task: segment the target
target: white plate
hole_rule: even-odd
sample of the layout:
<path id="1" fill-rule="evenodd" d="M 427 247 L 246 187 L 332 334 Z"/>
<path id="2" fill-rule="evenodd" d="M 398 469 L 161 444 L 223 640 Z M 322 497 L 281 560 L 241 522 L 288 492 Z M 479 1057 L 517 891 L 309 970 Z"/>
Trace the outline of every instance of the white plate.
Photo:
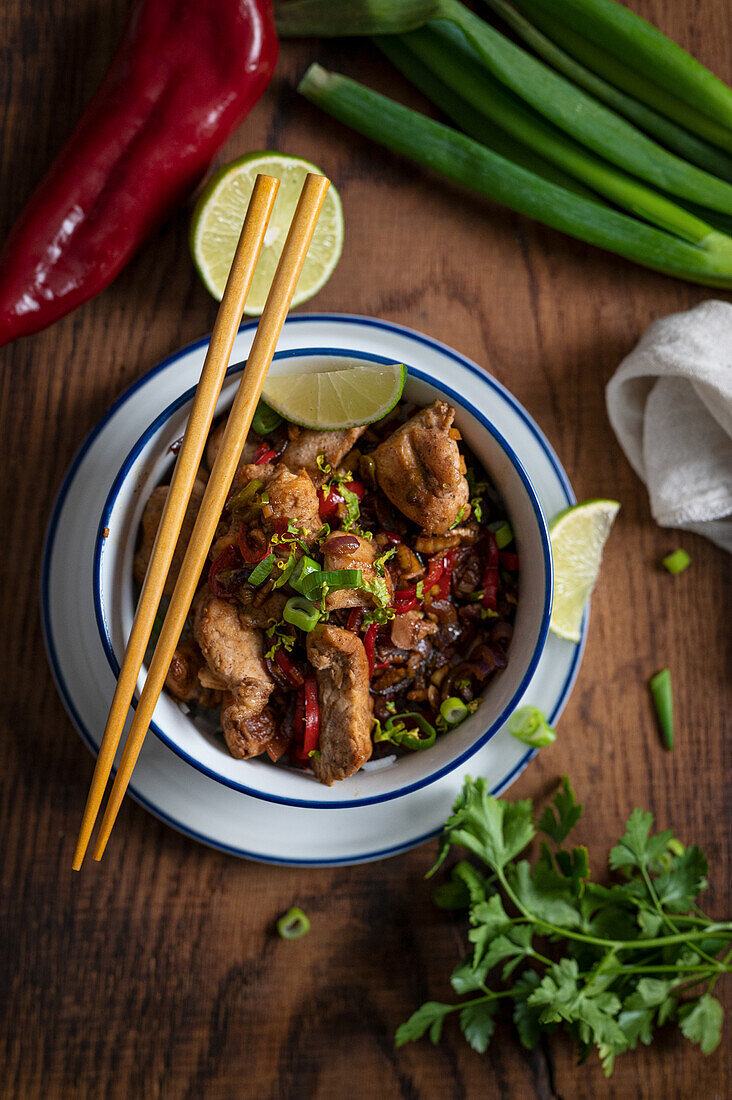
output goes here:
<path id="1" fill-rule="evenodd" d="M 355 863 L 394 855 L 437 835 L 467 774 L 488 776 L 495 794 L 504 791 L 534 755 L 503 728 L 463 766 L 427 787 L 394 801 L 354 808 L 312 809 L 272 804 L 228 788 L 195 770 L 153 735 L 146 739 L 129 792 L 152 813 L 186 834 L 229 853 L 274 863 L 317 866 Z M 50 520 L 42 572 L 42 616 L 48 656 L 62 700 L 86 744 L 96 754 L 115 683 L 99 639 L 93 603 L 92 568 L 98 521 L 113 480 L 133 445 L 158 413 L 198 380 L 208 340 L 204 339 L 166 359 L 126 391 L 86 440 L 65 477 Z M 530 417 L 508 392 L 474 363 L 431 338 L 394 324 L 348 315 L 295 315 L 288 320 L 279 343 L 280 350 L 302 347 L 341 347 L 383 356 L 425 369 L 450 367 L 455 374 L 478 372 L 493 392 L 489 418 L 518 451 L 548 517 L 575 501 L 566 475 L 547 441 Z M 579 667 L 588 623 L 585 619 L 582 644 L 576 646 L 551 635 L 524 697 L 556 721 L 567 700 Z M 243 325 L 235 343 L 232 362 L 247 357 L 257 322 Z"/>

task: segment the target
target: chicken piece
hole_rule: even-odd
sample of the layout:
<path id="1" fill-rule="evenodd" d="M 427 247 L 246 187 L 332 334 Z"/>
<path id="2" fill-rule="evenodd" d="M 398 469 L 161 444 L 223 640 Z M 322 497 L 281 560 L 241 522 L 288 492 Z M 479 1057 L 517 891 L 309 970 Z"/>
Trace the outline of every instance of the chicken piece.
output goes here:
<path id="1" fill-rule="evenodd" d="M 371 756 L 372 701 L 369 690 L 369 673 L 367 655 L 362 641 L 351 631 L 325 624 L 317 626 L 307 637 L 307 656 L 316 670 L 318 686 L 320 721 L 319 758 L 313 758 L 313 771 L 321 782 L 329 786 L 354 774 Z"/>
<path id="2" fill-rule="evenodd" d="M 158 486 L 151 494 L 145 506 L 141 522 L 142 530 L 142 537 L 140 546 L 134 557 L 133 570 L 135 580 L 141 584 L 144 580 L 170 486 Z M 172 595 L 205 490 L 205 483 L 201 480 L 195 479 L 192 491 L 163 591 L 164 595 Z"/>
<path id="3" fill-rule="evenodd" d="M 192 638 L 180 640 L 173 656 L 165 682 L 165 689 L 177 699 L 187 702 L 195 701 L 208 708 L 213 708 L 221 704 L 221 696 L 220 685 L 204 685 L 199 678 L 199 674 L 205 667 L 204 658 L 198 646 Z"/>
<path id="4" fill-rule="evenodd" d="M 395 616 L 391 625 L 391 639 L 394 646 L 403 650 L 415 649 L 425 637 L 438 631 L 437 624 L 421 617 L 418 612 L 412 610 Z"/>
<path id="5" fill-rule="evenodd" d="M 366 429 L 365 425 L 344 430 L 328 431 L 316 431 L 304 429 L 290 423 L 288 427 L 289 439 L 281 459 L 290 469 L 296 471 L 304 468 L 318 485 L 326 477 L 318 467 L 317 460 L 320 455 L 324 456 L 325 461 L 335 470 Z"/>
<path id="6" fill-rule="evenodd" d="M 294 521 L 309 532 L 302 540 L 310 543 L 323 525 L 319 513 L 319 502 L 315 485 L 305 468 L 293 473 L 283 462 L 277 465 L 267 464 L 259 466 L 251 464 L 240 467 L 234 478 L 234 486 L 241 489 L 254 478 L 261 480 L 268 499 L 269 509 L 262 513 L 265 530 L 271 534 L 277 520 Z"/>
<path id="7" fill-rule="evenodd" d="M 263 754 L 277 739 L 277 725 L 272 711 L 267 707 L 257 714 L 247 715 L 243 706 L 235 701 L 228 706 L 223 706 L 221 716 L 223 733 L 230 754 L 237 759 L 249 759 Z"/>
<path id="8" fill-rule="evenodd" d="M 427 535 L 444 535 L 458 518 L 465 519 L 469 513 L 469 489 L 457 443 L 448 433 L 454 418 L 454 409 L 445 402 L 437 399 L 430 407 L 423 409 L 379 445 L 373 453 L 379 485 L 391 502 L 405 515 L 420 526 Z"/>
<path id="9" fill-rule="evenodd" d="M 331 533 L 323 546 L 324 562 L 323 570 L 361 569 L 364 586 L 371 585 L 379 578 L 383 581 L 383 592 L 382 605 L 390 604 L 393 596 L 393 586 L 391 578 L 387 571 L 383 569 L 383 576 L 377 572 L 374 563 L 378 551 L 369 540 L 349 532 L 340 530 Z M 342 589 L 329 593 L 326 599 L 326 612 L 349 607 L 372 607 L 375 602 L 373 594 L 364 588 L 357 589 Z"/>
<path id="10" fill-rule="evenodd" d="M 263 661 L 264 650 L 262 632 L 242 619 L 236 605 L 213 596 L 204 589 L 194 605 L 194 634 L 214 680 L 208 682 L 224 685 L 234 696 L 238 711 L 238 719 L 243 720 L 258 714 L 263 710 L 275 685 L 269 676 Z"/>
<path id="11" fill-rule="evenodd" d="M 226 426 L 227 419 L 223 419 L 210 432 L 206 446 L 205 458 L 209 471 L 212 469 L 217 456 Z M 250 431 L 244 445 L 239 461 L 244 464 L 252 463 L 263 440 L 252 431 Z"/>
<path id="12" fill-rule="evenodd" d="M 270 593 L 260 604 L 252 603 L 239 607 L 240 618 L 245 623 L 264 631 L 270 624 L 272 620 L 278 622 L 282 621 L 284 608 L 288 597 L 280 591 Z"/>

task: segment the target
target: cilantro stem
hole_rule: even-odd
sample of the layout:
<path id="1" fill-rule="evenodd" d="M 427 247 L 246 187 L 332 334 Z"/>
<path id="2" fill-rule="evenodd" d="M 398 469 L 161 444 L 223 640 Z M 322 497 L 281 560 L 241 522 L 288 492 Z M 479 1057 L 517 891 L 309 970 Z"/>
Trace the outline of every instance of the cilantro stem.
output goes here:
<path id="1" fill-rule="evenodd" d="M 678 925 L 672 920 L 670 916 L 663 908 L 658 897 L 655 887 L 644 862 L 640 868 L 647 889 L 652 902 L 656 910 L 668 928 L 674 933 L 679 933 Z M 717 960 L 698 947 L 695 952 L 700 956 L 716 966 Z"/>

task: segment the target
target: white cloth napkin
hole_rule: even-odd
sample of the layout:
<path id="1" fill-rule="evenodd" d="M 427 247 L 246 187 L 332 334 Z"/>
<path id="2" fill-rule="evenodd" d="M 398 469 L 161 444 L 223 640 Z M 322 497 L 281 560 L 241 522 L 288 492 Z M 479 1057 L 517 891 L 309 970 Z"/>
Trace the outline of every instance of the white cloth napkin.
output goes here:
<path id="1" fill-rule="evenodd" d="M 634 350 L 623 360 L 606 388 L 608 416 L 627 458 L 648 489 L 652 514 L 660 526 L 681 528 L 702 534 L 732 554 L 732 304 L 710 299 L 687 311 L 668 316 L 652 323 Z"/>

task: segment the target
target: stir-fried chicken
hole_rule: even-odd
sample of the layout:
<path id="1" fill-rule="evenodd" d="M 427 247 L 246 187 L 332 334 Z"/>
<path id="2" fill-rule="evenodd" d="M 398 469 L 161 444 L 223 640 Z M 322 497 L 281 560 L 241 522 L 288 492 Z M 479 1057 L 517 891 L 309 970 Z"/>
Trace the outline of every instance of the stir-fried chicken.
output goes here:
<path id="1" fill-rule="evenodd" d="M 288 427 L 289 441 L 282 455 L 282 460 L 292 471 L 304 468 L 317 483 L 323 480 L 324 475 L 318 465 L 318 458 L 321 454 L 334 471 L 345 456 L 353 447 L 365 430 L 365 426 L 333 431 L 313 431 L 290 424 Z"/>
<path id="2" fill-rule="evenodd" d="M 295 473 L 282 463 L 275 466 L 271 464 L 259 466 L 251 464 L 239 468 L 234 480 L 236 488 L 242 488 L 255 478 L 263 482 L 263 490 L 268 498 L 268 504 L 262 512 L 262 523 L 268 533 L 274 531 L 277 521 L 288 522 L 293 521 L 308 532 L 303 538 L 305 542 L 312 541 L 322 526 L 319 511 L 319 504 L 316 487 L 305 468 Z"/>
<path id="3" fill-rule="evenodd" d="M 144 580 L 163 511 L 169 490 L 169 486 L 158 486 L 151 494 L 145 506 L 141 522 L 142 532 L 141 544 L 134 558 L 133 570 L 135 579 L 141 584 Z M 205 490 L 205 483 L 198 478 L 194 483 L 190 498 L 163 591 L 165 595 L 172 595 Z"/>
<path id="4" fill-rule="evenodd" d="M 246 709 L 235 700 L 222 709 L 222 729 L 227 746 L 232 756 L 238 759 L 250 759 L 266 752 L 275 761 L 282 755 L 287 743 L 278 732 L 277 725 L 273 712 L 267 707 L 255 715 L 246 714 Z"/>
<path id="5" fill-rule="evenodd" d="M 263 659 L 264 652 L 262 632 L 243 620 L 236 605 L 213 596 L 204 590 L 199 596 L 194 606 L 194 633 L 212 677 L 198 676 L 202 683 L 227 689 L 234 695 L 238 722 L 260 713 L 266 705 L 274 685 L 265 667 Z"/>
<path id="6" fill-rule="evenodd" d="M 395 506 L 423 529 L 426 534 L 443 535 L 458 518 L 465 519 L 469 513 L 469 490 L 460 453 L 456 442 L 449 433 L 454 417 L 454 410 L 445 401 L 437 400 L 429 407 L 421 410 L 375 449 L 373 455 L 376 465 L 379 486 Z"/>
<path id="7" fill-rule="evenodd" d="M 221 702 L 221 691 L 203 685 L 198 675 L 206 666 L 201 650 L 192 638 L 180 639 L 173 656 L 165 682 L 165 687 L 175 698 L 186 702 L 195 701 L 208 708 L 217 707 Z"/>
<path id="8" fill-rule="evenodd" d="M 330 592 L 326 599 L 326 610 L 330 611 L 350 607 L 371 607 L 376 602 L 387 607 L 391 602 L 393 587 L 389 574 L 384 570 L 379 574 L 374 564 L 378 552 L 371 541 L 349 532 L 339 530 L 331 533 L 323 546 L 324 566 L 325 571 L 349 569 L 358 569 L 362 571 L 363 587 L 358 589 L 343 589 Z M 382 601 L 375 600 L 373 590 L 377 585 L 382 587 Z"/>
<path id="9" fill-rule="evenodd" d="M 391 639 L 394 646 L 401 649 L 407 650 L 415 648 L 425 637 L 438 631 L 438 625 L 424 618 L 414 610 L 403 613 L 395 616 L 391 624 Z"/>
<path id="10" fill-rule="evenodd" d="M 350 631 L 326 624 L 318 626 L 307 637 L 307 655 L 316 672 L 318 684 L 320 723 L 320 758 L 313 758 L 313 771 L 322 782 L 328 785 L 353 775 L 371 755 L 372 702 L 369 690 L 369 669 L 365 648 L 360 639 Z"/>

